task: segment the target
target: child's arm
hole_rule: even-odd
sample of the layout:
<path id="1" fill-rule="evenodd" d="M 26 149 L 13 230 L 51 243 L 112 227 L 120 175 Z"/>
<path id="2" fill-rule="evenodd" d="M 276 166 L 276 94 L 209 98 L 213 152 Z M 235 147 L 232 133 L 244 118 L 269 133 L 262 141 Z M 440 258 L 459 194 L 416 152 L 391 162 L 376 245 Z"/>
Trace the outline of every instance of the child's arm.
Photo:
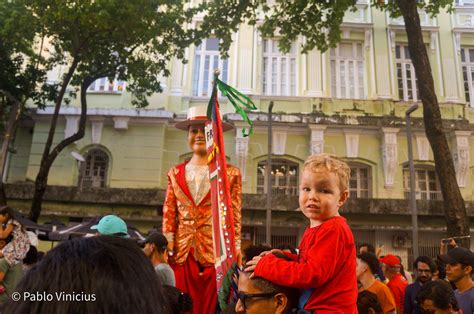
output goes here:
<path id="1" fill-rule="evenodd" d="M 10 224 L 7 224 L 6 228 L 2 228 L 4 227 L 0 224 L 0 239 L 5 239 L 9 236 L 13 229 L 14 225 L 12 223 L 8 223 Z"/>
<path id="2" fill-rule="evenodd" d="M 254 276 L 258 277 L 262 277 L 276 284 L 284 286 L 302 288 L 313 288 L 321 286 L 335 276 L 345 262 L 344 249 L 345 243 L 339 230 L 321 230 L 322 233 L 317 237 L 317 245 L 313 245 L 309 250 L 306 257 L 306 262 L 302 263 L 291 261 L 287 261 L 270 254 L 263 257 L 259 260 L 254 268 Z"/>

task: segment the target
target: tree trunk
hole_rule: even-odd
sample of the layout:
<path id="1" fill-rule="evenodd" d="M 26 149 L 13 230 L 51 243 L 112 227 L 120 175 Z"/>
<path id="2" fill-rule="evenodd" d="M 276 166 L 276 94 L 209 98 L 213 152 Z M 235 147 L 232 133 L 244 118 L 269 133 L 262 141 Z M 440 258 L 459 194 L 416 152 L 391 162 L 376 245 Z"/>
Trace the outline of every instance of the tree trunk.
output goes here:
<path id="1" fill-rule="evenodd" d="M 5 129 L 5 135 L 3 140 L 0 158 L 0 205 L 6 205 L 7 203 L 6 195 L 4 189 L 3 179 L 6 168 L 6 164 L 8 155 L 8 149 L 16 130 L 20 116 L 21 112 L 22 104 L 14 97 L 8 93 L 0 90 L 0 94 L 5 95 L 8 100 L 13 104 L 10 111 L 7 125 Z"/>
<path id="2" fill-rule="evenodd" d="M 415 69 L 420 96 L 423 106 L 423 115 L 426 135 L 433 152 L 436 170 L 440 183 L 443 197 L 448 236 L 461 236 L 470 235 L 470 226 L 469 219 L 466 212 L 466 207 L 457 183 L 455 169 L 451 152 L 444 132 L 441 114 L 437 98 L 435 92 L 433 79 L 427 51 L 423 39 L 421 27 L 416 0 L 396 0 L 404 19 L 406 31 L 408 37 L 409 49 L 412 61 Z M 455 241 L 463 247 L 470 248 L 470 238 Z"/>
<path id="3" fill-rule="evenodd" d="M 64 78 L 60 91 L 56 100 L 54 113 L 53 114 L 47 139 L 40 164 L 40 168 L 35 181 L 35 188 L 29 215 L 30 219 L 36 222 L 39 217 L 41 212 L 43 196 L 46 190 L 49 171 L 56 157 L 59 152 L 54 153 L 54 150 L 50 153 L 51 148 L 55 132 L 60 110 L 65 93 L 78 64 L 79 60 L 75 57 L 67 73 Z"/>

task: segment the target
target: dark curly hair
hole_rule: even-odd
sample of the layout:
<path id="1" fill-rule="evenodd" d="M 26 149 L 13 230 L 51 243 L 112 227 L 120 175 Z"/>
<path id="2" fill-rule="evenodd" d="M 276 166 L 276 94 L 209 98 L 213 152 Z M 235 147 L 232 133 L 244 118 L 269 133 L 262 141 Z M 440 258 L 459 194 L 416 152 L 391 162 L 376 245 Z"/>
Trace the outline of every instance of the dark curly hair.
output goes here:
<path id="1" fill-rule="evenodd" d="M 422 305 L 425 300 L 430 300 L 433 302 L 434 306 L 442 310 L 448 310 L 450 305 L 455 311 L 459 310 L 459 306 L 457 301 L 453 290 L 450 285 L 446 282 L 442 280 L 437 280 L 433 281 L 430 281 L 424 284 L 423 284 L 422 288 L 418 294 L 417 297 L 418 304 Z"/>

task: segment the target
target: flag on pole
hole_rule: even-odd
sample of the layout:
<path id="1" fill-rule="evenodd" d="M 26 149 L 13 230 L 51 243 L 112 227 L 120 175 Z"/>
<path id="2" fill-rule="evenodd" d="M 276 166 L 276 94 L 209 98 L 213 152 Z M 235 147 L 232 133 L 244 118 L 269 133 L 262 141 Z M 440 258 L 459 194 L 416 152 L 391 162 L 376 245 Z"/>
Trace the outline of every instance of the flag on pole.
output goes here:
<path id="1" fill-rule="evenodd" d="M 222 120 L 220 115 L 218 99 L 218 89 L 226 96 L 233 105 L 236 110 L 250 126 L 249 132 L 243 129 L 243 136 L 247 136 L 252 133 L 252 123 L 241 105 L 245 106 L 245 108 L 253 110 L 257 109 L 250 99 L 233 88 L 218 79 L 218 70 L 216 70 L 211 98 L 209 102 L 207 115 L 209 120 L 205 125 L 206 142 L 208 157 L 209 175 L 211 186 L 212 222 L 217 288 L 218 293 L 225 277 L 237 261 L 236 242 L 234 228 L 234 219 L 229 184 L 227 176 L 227 167 L 222 124 Z"/>

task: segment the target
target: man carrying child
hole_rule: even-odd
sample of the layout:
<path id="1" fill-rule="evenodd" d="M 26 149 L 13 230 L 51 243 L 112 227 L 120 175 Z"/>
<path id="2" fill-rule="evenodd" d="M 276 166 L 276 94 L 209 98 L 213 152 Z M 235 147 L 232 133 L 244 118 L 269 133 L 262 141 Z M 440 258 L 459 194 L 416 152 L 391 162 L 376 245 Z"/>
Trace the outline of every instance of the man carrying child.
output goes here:
<path id="1" fill-rule="evenodd" d="M 357 313 L 357 305 L 356 253 L 353 235 L 345 219 L 339 215 L 339 210 L 348 198 L 348 182 L 350 175 L 350 169 L 344 161 L 332 155 L 321 154 L 310 156 L 305 162 L 300 185 L 299 202 L 300 208 L 309 221 L 311 226 L 306 229 L 299 247 L 300 253 L 296 255 L 275 250 L 263 253 L 247 263 L 246 271 L 254 271 L 253 277 L 261 277 L 281 286 L 300 288 L 299 308 L 320 313 Z M 291 261 L 277 257 L 283 254 L 292 259 Z"/>

